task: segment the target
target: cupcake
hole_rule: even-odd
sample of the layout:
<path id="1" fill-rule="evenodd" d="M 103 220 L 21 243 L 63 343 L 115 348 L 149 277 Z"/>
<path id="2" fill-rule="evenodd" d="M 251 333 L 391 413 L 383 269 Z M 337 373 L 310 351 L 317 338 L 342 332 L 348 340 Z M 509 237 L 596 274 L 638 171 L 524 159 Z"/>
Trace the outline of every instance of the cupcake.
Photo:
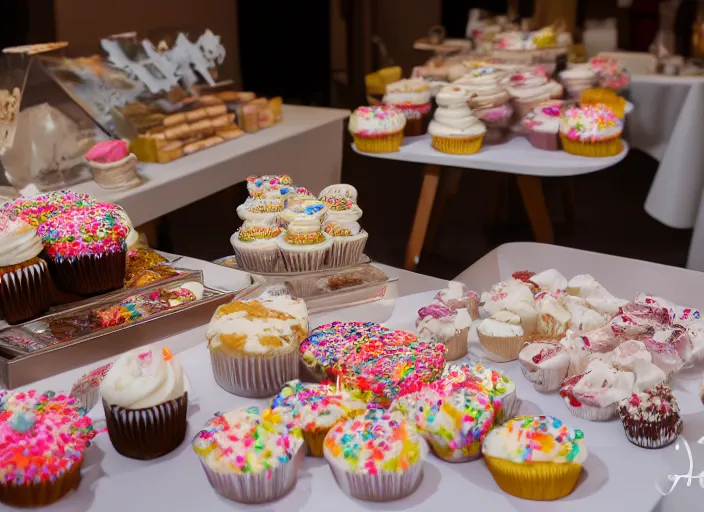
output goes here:
<path id="1" fill-rule="evenodd" d="M 256 398 L 270 397 L 278 392 L 286 382 L 296 379 L 299 375 L 298 357 L 299 345 L 308 334 L 308 317 L 305 303 L 301 300 L 294 300 L 288 297 L 277 297 L 272 299 L 258 299 L 232 302 L 218 307 L 206 331 L 214 376 L 218 385 L 230 393 L 241 396 Z"/>
<path id="2" fill-rule="evenodd" d="M 620 308 L 629 302 L 616 297 L 609 292 L 592 276 L 588 274 L 584 274 L 573 277 L 569 282 L 566 289 L 567 293 L 584 299 L 589 307 L 610 318 L 618 314 Z"/>
<path id="3" fill-rule="evenodd" d="M 591 88 L 581 92 L 581 104 L 603 104 L 613 111 L 620 119 L 624 119 L 625 115 L 625 109 L 627 102 L 624 98 L 618 95 L 614 90 L 606 88 Z"/>
<path id="4" fill-rule="evenodd" d="M 467 364 L 455 365 L 449 364 L 443 372 L 442 380 L 450 383 L 463 385 L 468 382 L 474 381 L 480 384 L 490 395 L 495 412 L 495 423 L 500 423 L 515 416 L 520 408 L 520 401 L 517 396 L 515 383 L 502 373 L 479 364 Z"/>
<path id="5" fill-rule="evenodd" d="M 562 95 L 562 86 L 556 82 L 549 79 L 544 73 L 534 70 L 528 70 L 515 73 L 508 77 L 504 82 L 508 93 L 513 99 L 514 103 L 519 119 L 523 119 L 534 109 L 544 102 L 553 99 L 560 99 Z"/>
<path id="6" fill-rule="evenodd" d="M 568 280 L 558 271 L 554 269 L 548 269 L 538 273 L 530 273 L 530 275 L 526 275 L 526 279 L 537 286 L 542 291 L 556 292 L 563 291 L 568 287 Z M 554 104 L 558 104 L 558 102 L 554 102 Z"/>
<path id="7" fill-rule="evenodd" d="M 245 220 L 240 229 L 232 235 L 230 241 L 235 253 L 235 257 L 239 268 L 254 272 L 275 272 L 280 270 L 280 256 L 277 242 L 277 238 L 281 235 L 282 231 L 273 219 L 265 220 Z"/>
<path id="8" fill-rule="evenodd" d="M 122 189 L 131 188 L 141 184 L 141 180 L 137 173 L 137 157 L 129 151 L 127 143 L 123 140 L 106 140 L 96 143 L 85 156 L 90 165 L 93 178 L 99 186 L 105 189 Z"/>
<path id="9" fill-rule="evenodd" d="M 537 311 L 535 307 L 534 290 L 532 286 L 528 283 L 518 279 L 513 279 L 495 284 L 489 291 L 480 294 L 480 306 L 490 315 L 494 315 L 502 311 L 507 311 L 519 317 L 520 321 L 520 325 L 523 329 L 524 333 L 528 335 L 537 332 Z M 507 318 L 502 318 L 501 321 L 513 323 L 512 316 L 508 314 Z"/>
<path id="10" fill-rule="evenodd" d="M 570 325 L 571 316 L 568 310 L 561 305 L 560 300 L 560 293 L 544 292 L 539 292 L 535 297 L 535 303 L 538 314 L 538 333 L 545 335 L 556 337 L 563 337 Z"/>
<path id="11" fill-rule="evenodd" d="M 582 92 L 595 86 L 598 81 L 598 77 L 596 73 L 587 67 L 583 66 L 577 66 L 560 72 L 559 77 L 565 87 L 568 99 L 579 99 L 582 93 Z"/>
<path id="12" fill-rule="evenodd" d="M 35 228 L 19 219 L 10 220 L 8 216 L 0 215 L 0 318 L 4 318 L 9 324 L 17 324 L 40 315 L 50 307 L 51 289 L 49 272 L 46 262 L 38 257 L 44 248 Z"/>
<path id="13" fill-rule="evenodd" d="M 348 347 L 354 346 L 357 341 L 364 337 L 390 332 L 390 330 L 382 325 L 370 322 L 334 322 L 322 325 L 312 330 L 308 336 L 300 345 L 301 360 L 307 372 L 312 379 L 318 381 L 322 380 L 327 376 L 333 375 L 333 371 L 339 365 L 340 355 L 344 353 Z"/>
<path id="14" fill-rule="evenodd" d="M 282 213 L 284 209 L 284 199 L 276 195 L 276 197 L 261 197 L 249 198 L 243 203 L 237 207 L 237 215 L 244 221 L 256 221 L 260 223 L 275 224 Z"/>
<path id="15" fill-rule="evenodd" d="M 630 83 L 630 78 L 628 73 L 619 60 L 603 56 L 596 56 L 591 59 L 589 63 L 590 69 L 598 75 L 598 83 L 600 87 L 611 89 L 620 95 L 626 94 Z"/>
<path id="16" fill-rule="evenodd" d="M 349 120 L 349 130 L 352 135 L 356 147 L 359 151 L 367 153 L 399 152 L 403 138 L 403 133 L 406 123 L 406 117 L 402 112 L 389 105 L 380 105 L 368 107 L 360 107 L 354 111 Z"/>
<path id="17" fill-rule="evenodd" d="M 435 296 L 434 300 L 456 311 L 462 309 L 466 309 L 473 321 L 479 318 L 479 294 L 471 290 L 466 290 L 464 284 L 454 281 L 448 282 L 448 287 L 439 291 Z"/>
<path id="18" fill-rule="evenodd" d="M 175 450 L 184 440 L 187 428 L 188 394 L 186 388 L 186 376 L 181 366 L 166 346 L 159 354 L 150 347 L 142 347 L 126 353 L 119 357 L 104 377 L 99 389 L 103 404 L 109 437 L 116 451 L 129 458 L 147 460 L 158 458 Z"/>
<path id="19" fill-rule="evenodd" d="M 566 378 L 570 362 L 570 358 L 566 349 L 558 343 L 535 342 L 524 345 L 519 354 L 519 360 L 523 374 L 533 385 L 536 390 L 542 392 L 550 392 L 560 389 L 562 382 Z"/>
<path id="20" fill-rule="evenodd" d="M 364 417 L 345 420 L 336 424 L 327 435 L 324 442 L 324 455 L 340 488 L 349 496 L 361 500 L 382 502 L 400 499 L 410 495 L 418 488 L 423 476 L 423 464 L 427 451 L 427 445 L 414 427 L 399 413 L 392 413 L 382 410 L 371 410 Z"/>
<path id="21" fill-rule="evenodd" d="M 619 404 L 618 411 L 622 421 L 627 439 L 632 443 L 639 447 L 654 449 L 665 447 L 675 442 L 682 431 L 683 425 L 679 412 L 679 406 L 669 386 L 661 383 L 655 387 L 639 393 L 634 393 L 628 398 L 623 399 Z"/>
<path id="22" fill-rule="evenodd" d="M 615 370 L 610 364 L 600 360 L 592 360 L 587 366 L 585 372 L 565 380 L 560 390 L 560 394 L 564 399 L 568 409 L 573 416 L 591 421 L 608 421 L 616 416 L 619 401 L 630 396 L 635 380 L 634 373 Z"/>
<path id="23" fill-rule="evenodd" d="M 524 331 L 520 324 L 516 315 L 512 315 L 516 318 L 512 323 L 508 323 L 490 318 L 485 319 L 478 325 L 477 330 L 479 340 L 481 344 L 494 360 L 500 362 L 504 362 L 516 360 L 524 342 Z"/>
<path id="24" fill-rule="evenodd" d="M 454 385 L 441 381 L 436 381 L 415 394 L 408 417 L 413 422 L 423 438 L 427 441 L 433 451 L 439 458 L 448 462 L 467 462 L 481 457 L 481 444 L 494 423 L 494 408 L 488 392 L 481 387 L 473 389 Z"/>
<path id="25" fill-rule="evenodd" d="M 528 139 L 532 146 L 538 149 L 550 151 L 556 151 L 560 149 L 560 141 L 558 135 L 561 111 L 561 102 L 546 102 L 539 105 L 526 115 L 523 121 L 523 125 L 528 131 Z"/>
<path id="26" fill-rule="evenodd" d="M 329 208 L 328 203 L 314 198 L 312 199 L 300 199 L 289 201 L 285 209 L 279 215 L 279 222 L 286 228 L 291 221 L 297 219 L 301 219 L 308 220 L 313 219 L 321 223 L 329 212 Z"/>
<path id="27" fill-rule="evenodd" d="M 471 319 L 467 310 L 462 309 L 455 311 L 441 304 L 434 303 L 419 309 L 416 325 L 420 340 L 432 344 L 440 343 L 446 347 L 445 359 L 450 362 L 464 357 L 468 352 L 468 337 Z"/>
<path id="28" fill-rule="evenodd" d="M 23 197 L 5 205 L 3 209 L 5 214 L 12 220 L 19 219 L 34 227 L 38 227 L 45 222 L 59 214 L 78 208 L 89 206 L 96 202 L 86 194 L 81 194 L 66 190 L 51 192 L 28 198 Z"/>
<path id="29" fill-rule="evenodd" d="M 112 367 L 113 363 L 109 363 L 95 369 L 79 378 L 73 385 L 69 395 L 75 397 L 86 412 L 90 412 L 98 402 L 99 396 L 99 388 L 107 373 Z"/>
<path id="30" fill-rule="evenodd" d="M 355 204 L 357 203 L 358 192 L 357 192 L 356 188 L 348 184 L 335 184 L 325 187 L 320 193 L 318 199 L 329 204 L 336 203 L 340 200 L 348 200 Z"/>
<path id="31" fill-rule="evenodd" d="M 301 427 L 308 450 L 309 455 L 316 457 L 323 457 L 323 442 L 327 434 L 334 424 L 341 420 L 358 416 L 366 412 L 366 403 L 343 390 L 336 390 L 334 385 L 328 383 L 314 384 L 305 384 L 298 380 L 287 383 L 281 391 L 272 400 L 271 408 L 282 407 L 288 409 L 293 416 L 293 423 Z"/>
<path id="32" fill-rule="evenodd" d="M 670 328 L 666 328 L 654 332 L 652 336 L 643 338 L 643 343 L 651 355 L 653 364 L 660 368 L 669 378 L 679 371 L 690 359 L 692 354 L 693 346 L 692 342 L 686 329 L 679 325 L 675 325 Z"/>
<path id="33" fill-rule="evenodd" d="M 321 222 L 314 218 L 296 218 L 289 223 L 286 230 L 276 240 L 282 255 L 285 268 L 290 272 L 305 272 L 318 270 L 323 267 L 328 259 L 330 250 L 333 245 L 333 238 L 327 233 L 323 232 Z"/>
<path id="34" fill-rule="evenodd" d="M 591 157 L 606 157 L 615 156 L 622 152 L 623 146 L 621 138 L 623 124 L 611 110 L 602 105 L 588 105 L 564 110 L 560 120 L 560 138 L 565 151 L 575 155 Z"/>
<path id="35" fill-rule="evenodd" d="M 323 231 L 332 238 L 332 245 L 329 256 L 329 263 L 330 267 L 335 268 L 350 266 L 360 262 L 362 258 L 364 249 L 368 238 L 368 233 L 362 228 L 358 222 L 333 218 L 326 221 L 323 227 Z"/>
<path id="36" fill-rule="evenodd" d="M 395 82 L 386 85 L 386 93 L 383 98 L 383 103 L 391 106 L 402 112 L 406 119 L 404 131 L 405 136 L 417 136 L 422 135 L 423 125 L 423 118 L 430 112 L 431 106 L 431 101 L 430 88 L 427 82 L 422 79 L 417 78 L 415 79 L 405 79 Z"/>
<path id="37" fill-rule="evenodd" d="M 85 295 L 110 291 L 123 287 L 126 264 L 126 239 L 131 229 L 121 219 L 115 206 L 105 203 L 98 203 L 82 208 L 76 208 L 56 215 L 39 226 L 37 232 L 41 238 L 50 263 L 49 267 L 54 281 L 58 287 L 67 292 Z"/>
<path id="38" fill-rule="evenodd" d="M 494 429 L 486 436 L 482 451 L 488 467 L 498 486 L 506 493 L 524 499 L 545 501 L 558 499 L 570 494 L 576 486 L 582 470 L 582 466 L 587 456 L 587 450 L 583 440 L 583 431 L 570 429 L 557 418 L 549 416 L 525 416 L 513 419 L 502 426 Z"/>
<path id="39" fill-rule="evenodd" d="M 570 328 L 578 332 L 589 332 L 600 328 L 606 325 L 611 318 L 610 315 L 605 315 L 591 308 L 584 298 L 568 295 L 563 293 L 559 296 L 561 305 L 568 311 L 571 317 L 570 322 Z"/>
<path id="40" fill-rule="evenodd" d="M 270 190 L 294 185 L 291 177 L 287 175 L 263 175 L 261 176 L 251 176 L 246 179 L 247 187 L 250 197 L 254 198 L 267 196 Z"/>
<path id="41" fill-rule="evenodd" d="M 475 117 L 468 104 L 469 97 L 467 92 L 461 88 L 452 86 L 446 86 L 441 89 L 436 98 L 438 107 L 428 128 L 428 132 L 432 137 L 432 148 L 444 153 L 467 155 L 476 153 L 480 150 L 486 130 L 485 125 Z"/>
<path id="42" fill-rule="evenodd" d="M 487 129 L 484 142 L 488 144 L 504 142 L 507 136 L 514 110 L 511 104 L 511 98 L 501 81 L 506 76 L 505 72 L 493 67 L 481 67 L 473 69 L 453 84 L 465 88 L 472 94 L 470 105 L 476 117 L 486 125 Z"/>
<path id="43" fill-rule="evenodd" d="M 224 414 L 217 413 L 194 438 L 192 444 L 211 485 L 218 494 L 233 501 L 250 504 L 266 503 L 282 498 L 295 486 L 305 453 L 301 429 L 294 424 L 289 411 L 281 408 L 261 410 L 256 406 L 234 410 Z"/>
<path id="44" fill-rule="evenodd" d="M 59 500 L 79 485 L 81 468 L 85 452 L 95 435 L 91 419 L 75 398 L 52 392 L 38 393 L 35 389 L 24 392 L 0 391 L 0 447 L 0 502 L 15 507 L 33 507 L 46 506 Z"/>

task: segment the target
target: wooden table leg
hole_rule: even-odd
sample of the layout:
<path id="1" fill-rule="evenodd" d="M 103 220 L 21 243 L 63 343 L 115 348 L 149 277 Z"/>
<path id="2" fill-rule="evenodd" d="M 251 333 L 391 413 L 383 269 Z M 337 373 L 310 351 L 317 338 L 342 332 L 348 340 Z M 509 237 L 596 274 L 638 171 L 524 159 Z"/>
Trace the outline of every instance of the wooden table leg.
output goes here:
<path id="1" fill-rule="evenodd" d="M 422 251 L 429 222 L 438 186 L 440 171 L 440 167 L 436 165 L 427 165 L 425 168 L 423 181 L 417 205 L 411 232 L 407 246 L 404 268 L 411 271 L 415 270 Z"/>
<path id="2" fill-rule="evenodd" d="M 439 188 L 437 192 L 428 227 L 424 244 L 425 247 L 433 247 L 435 242 L 443 214 L 447 205 L 453 201 L 457 194 L 462 176 L 462 169 L 458 168 L 447 167 L 443 169 L 439 182 Z"/>
<path id="3" fill-rule="evenodd" d="M 519 188 L 531 225 L 536 241 L 542 243 L 554 243 L 554 237 L 552 223 L 546 204 L 540 177 L 523 175 L 518 175 L 517 180 Z"/>

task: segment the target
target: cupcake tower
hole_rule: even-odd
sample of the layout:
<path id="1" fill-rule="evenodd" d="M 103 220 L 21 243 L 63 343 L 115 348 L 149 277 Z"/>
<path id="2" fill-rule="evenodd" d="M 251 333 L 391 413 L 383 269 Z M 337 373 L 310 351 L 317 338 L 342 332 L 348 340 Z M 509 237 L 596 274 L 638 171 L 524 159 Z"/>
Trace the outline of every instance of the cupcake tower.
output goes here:
<path id="1" fill-rule="evenodd" d="M 351 265 L 360 261 L 368 236 L 358 222 L 363 212 L 356 203 L 357 191 L 350 185 L 339 184 L 326 187 L 317 199 L 304 188 L 293 186 L 290 176 L 277 176 L 264 176 L 248 178 L 249 198 L 237 208 L 237 213 L 244 222 L 240 229 L 232 235 L 231 240 L 238 264 L 241 268 L 255 272 L 299 272 L 319 270 L 326 266 L 333 268 Z"/>

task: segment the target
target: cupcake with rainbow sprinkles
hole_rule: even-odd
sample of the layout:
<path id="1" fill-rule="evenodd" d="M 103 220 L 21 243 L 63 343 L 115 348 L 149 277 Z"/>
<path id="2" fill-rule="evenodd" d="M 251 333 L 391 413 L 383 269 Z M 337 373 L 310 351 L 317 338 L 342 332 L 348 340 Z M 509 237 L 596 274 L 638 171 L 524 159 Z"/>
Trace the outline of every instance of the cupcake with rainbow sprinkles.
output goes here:
<path id="1" fill-rule="evenodd" d="M 623 129 L 623 123 L 613 111 L 602 104 L 596 105 L 586 105 L 565 110 L 561 115 L 559 133 L 563 148 L 568 153 L 581 156 L 592 157 L 607 157 L 619 155 L 623 149 L 621 137 Z"/>
<path id="2" fill-rule="evenodd" d="M 403 133 L 406 122 L 406 118 L 403 112 L 389 105 L 359 107 L 354 111 L 349 120 L 349 131 L 353 137 L 356 148 L 361 152 L 372 153 L 394 152 L 399 151 L 403 138 Z"/>

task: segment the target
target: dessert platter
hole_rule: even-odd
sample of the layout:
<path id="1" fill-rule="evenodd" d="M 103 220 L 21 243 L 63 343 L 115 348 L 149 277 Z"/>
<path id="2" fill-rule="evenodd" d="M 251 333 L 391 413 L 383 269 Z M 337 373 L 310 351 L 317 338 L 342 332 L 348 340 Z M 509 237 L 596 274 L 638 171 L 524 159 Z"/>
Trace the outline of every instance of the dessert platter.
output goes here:
<path id="1" fill-rule="evenodd" d="M 168 339 L 0 395 L 0 423 L 8 440 L 0 452 L 6 462 L 0 484 L 0 501 L 18 505 L 43 505 L 56 500 L 56 510 L 70 510 L 89 500 L 115 511 L 126 486 L 142 497 L 145 506 L 204 507 L 216 510 L 266 503 L 271 510 L 327 510 L 332 500 L 340 510 L 427 510 L 465 499 L 500 510 L 530 510 L 567 505 L 579 511 L 609 506 L 618 496 L 629 496 L 629 510 L 652 510 L 661 498 L 653 484 L 669 472 L 663 455 L 694 425 L 692 416 L 702 408 L 698 393 L 704 347 L 704 323 L 695 304 L 678 303 L 697 294 L 678 290 L 687 280 L 695 286 L 704 280 L 692 272 L 574 250 L 529 244 L 515 244 L 493 251 L 459 278 L 476 286 L 475 291 L 456 281 L 441 289 L 402 298 L 389 322 L 336 322 L 321 324 L 302 300 L 284 296 L 236 299 L 217 308 L 196 345 L 180 354 L 168 349 Z M 62 435 L 63 454 L 48 456 L 39 449 L 38 439 L 57 424 Z M 31 447 L 27 466 L 11 448 L 19 442 Z M 529 271 L 520 266 L 559 261 L 559 267 Z M 577 271 L 577 267 L 615 281 L 613 286 Z M 169 471 L 168 482 L 159 483 L 158 475 Z M 36 468 L 41 476 L 30 478 L 27 468 Z M 94 450 L 101 452 L 102 461 L 96 464 Z M 81 467 L 84 481 L 76 482 Z"/>

